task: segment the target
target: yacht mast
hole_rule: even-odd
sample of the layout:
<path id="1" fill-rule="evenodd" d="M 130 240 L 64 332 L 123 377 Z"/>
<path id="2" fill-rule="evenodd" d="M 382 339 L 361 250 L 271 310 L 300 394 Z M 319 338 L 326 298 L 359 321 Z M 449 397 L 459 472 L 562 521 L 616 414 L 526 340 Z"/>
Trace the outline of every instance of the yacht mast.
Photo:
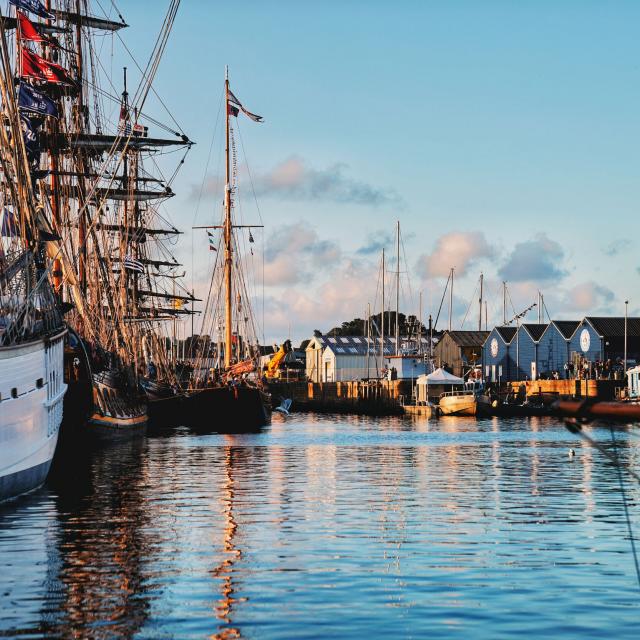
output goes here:
<path id="1" fill-rule="evenodd" d="M 230 128 L 229 95 L 228 65 L 225 69 L 225 115 L 226 121 L 225 156 L 225 215 L 224 232 L 225 258 L 224 278 L 225 292 L 225 368 L 231 367 L 232 361 L 232 247 L 231 202 L 230 167 Z"/>
<path id="2" fill-rule="evenodd" d="M 385 250 L 383 246 L 382 253 L 382 293 L 381 316 L 381 338 L 380 349 L 381 369 L 385 368 L 384 367 L 384 351 L 385 329 Z"/>
<path id="3" fill-rule="evenodd" d="M 396 263 L 396 325 L 395 329 L 396 347 L 396 356 L 400 355 L 400 345 L 399 310 L 400 274 L 400 223 L 398 219 L 397 224 L 397 243 L 396 250 L 397 248 Z"/>

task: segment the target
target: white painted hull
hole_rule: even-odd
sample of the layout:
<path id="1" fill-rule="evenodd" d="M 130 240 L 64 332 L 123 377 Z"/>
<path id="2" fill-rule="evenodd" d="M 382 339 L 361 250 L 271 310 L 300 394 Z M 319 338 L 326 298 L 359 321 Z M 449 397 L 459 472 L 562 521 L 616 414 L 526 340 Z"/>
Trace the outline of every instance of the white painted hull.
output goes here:
<path id="1" fill-rule="evenodd" d="M 42 339 L 10 347 L 0 347 L 0 500 L 7 499 L 38 487 L 46 479 L 56 447 L 62 417 L 63 401 L 65 390 L 63 361 L 64 353 L 64 331 L 48 340 Z"/>

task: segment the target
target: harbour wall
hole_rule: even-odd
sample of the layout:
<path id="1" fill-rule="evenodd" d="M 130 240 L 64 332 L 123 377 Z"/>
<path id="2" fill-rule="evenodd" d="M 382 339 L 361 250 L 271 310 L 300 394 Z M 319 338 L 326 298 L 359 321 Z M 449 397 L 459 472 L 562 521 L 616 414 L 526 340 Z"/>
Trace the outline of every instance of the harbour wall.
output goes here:
<path id="1" fill-rule="evenodd" d="M 393 415 L 402 413 L 401 402 L 411 397 L 411 382 L 400 380 L 391 381 L 385 380 L 373 381 L 313 382 L 268 382 L 268 388 L 273 397 L 274 405 L 278 404 L 279 398 L 289 398 L 293 401 L 292 409 L 298 411 L 311 411 L 333 413 L 352 413 L 374 415 Z"/>
<path id="2" fill-rule="evenodd" d="M 528 397 L 543 396 L 572 397 L 585 397 L 596 398 L 600 400 L 615 400 L 619 395 L 621 390 L 625 388 L 625 382 L 621 380 L 595 380 L 566 379 L 562 380 L 544 380 L 513 382 L 508 383 L 516 396 L 524 384 L 524 391 Z"/>

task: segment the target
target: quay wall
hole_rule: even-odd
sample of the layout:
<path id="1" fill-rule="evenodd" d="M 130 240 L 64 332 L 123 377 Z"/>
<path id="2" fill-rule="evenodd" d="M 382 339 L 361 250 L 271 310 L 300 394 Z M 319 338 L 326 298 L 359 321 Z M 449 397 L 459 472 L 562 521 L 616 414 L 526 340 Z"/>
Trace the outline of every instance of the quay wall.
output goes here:
<path id="1" fill-rule="evenodd" d="M 543 380 L 514 382 L 508 383 L 516 395 L 523 385 L 527 397 L 539 395 L 549 395 L 561 397 L 585 397 L 596 398 L 600 400 L 613 400 L 617 398 L 621 390 L 625 388 L 625 382 L 621 380 L 595 380 L 566 379 L 562 380 Z"/>
<path id="2" fill-rule="evenodd" d="M 307 382 L 268 382 L 268 388 L 273 398 L 273 404 L 277 405 L 281 397 L 293 399 L 292 409 L 298 411 L 311 411 L 337 413 L 351 413 L 377 415 L 393 415 L 402 413 L 401 403 L 403 399 L 410 399 L 412 390 L 410 381 L 398 380 L 392 381 L 385 380 L 379 381 Z"/>

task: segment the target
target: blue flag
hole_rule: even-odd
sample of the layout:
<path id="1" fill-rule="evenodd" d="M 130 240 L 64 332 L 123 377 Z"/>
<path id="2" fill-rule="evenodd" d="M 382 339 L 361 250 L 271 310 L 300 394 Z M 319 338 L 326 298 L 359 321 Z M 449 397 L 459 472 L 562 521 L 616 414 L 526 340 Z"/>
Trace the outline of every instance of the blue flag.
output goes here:
<path id="1" fill-rule="evenodd" d="M 30 118 L 23 114 L 21 114 L 21 124 L 28 162 L 33 165 L 40 160 L 40 144 L 38 132 Z"/>
<path id="2" fill-rule="evenodd" d="M 54 102 L 49 98 L 26 83 L 22 82 L 19 86 L 19 94 L 18 96 L 19 108 L 23 111 L 33 112 L 45 116 L 58 117 L 58 111 Z"/>
<path id="3" fill-rule="evenodd" d="M 47 19 L 55 20 L 55 15 L 52 13 L 46 10 L 45 6 L 38 0 L 9 0 L 10 3 L 19 9 L 30 12 L 42 18 Z"/>
<path id="4" fill-rule="evenodd" d="M 14 213 L 10 211 L 5 207 L 3 210 L 2 220 L 2 224 L 0 226 L 0 235 L 6 237 L 15 237 L 19 235 L 19 229 L 17 221 Z"/>

